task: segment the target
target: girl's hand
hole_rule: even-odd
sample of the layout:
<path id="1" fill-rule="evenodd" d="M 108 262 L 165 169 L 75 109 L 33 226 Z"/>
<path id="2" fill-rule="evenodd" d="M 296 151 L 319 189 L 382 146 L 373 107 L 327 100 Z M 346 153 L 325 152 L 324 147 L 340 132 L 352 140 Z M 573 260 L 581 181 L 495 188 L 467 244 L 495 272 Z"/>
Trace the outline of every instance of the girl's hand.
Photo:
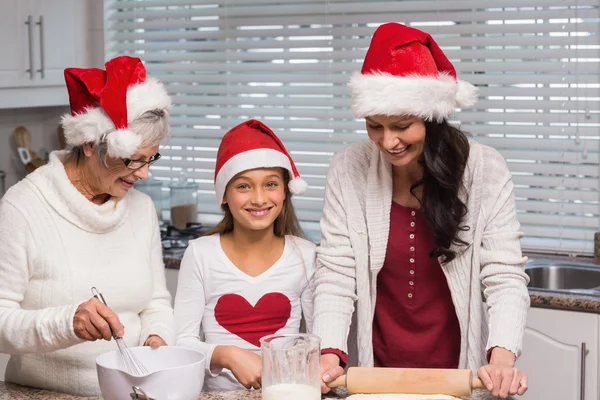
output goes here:
<path id="1" fill-rule="evenodd" d="M 253 352 L 234 346 L 217 346 L 213 353 L 213 361 L 214 363 L 230 370 L 241 385 L 248 389 L 253 388 L 257 390 L 261 388 L 262 366 L 262 362 L 261 357 Z"/>
<path id="2" fill-rule="evenodd" d="M 322 375 L 321 392 L 326 393 L 330 391 L 330 388 L 325 384 L 344 374 L 344 370 L 340 365 L 340 359 L 337 355 L 333 354 L 325 354 L 321 356 L 321 377 Z"/>
<path id="3" fill-rule="evenodd" d="M 527 375 L 522 371 L 514 367 L 515 361 L 515 355 L 510 351 L 500 347 L 493 348 L 489 364 L 480 368 L 477 374 L 483 383 L 493 396 L 497 396 L 501 398 L 505 398 L 509 395 L 522 395 L 527 391 L 528 385 Z"/>
<path id="4" fill-rule="evenodd" d="M 149 346 L 153 349 L 156 349 L 162 346 L 167 346 L 167 343 L 160 336 L 156 335 L 150 335 L 146 340 L 144 344 L 144 346 Z"/>
<path id="5" fill-rule="evenodd" d="M 117 315 L 111 309 L 95 298 L 91 299 L 79 305 L 74 315 L 73 322 L 73 326 L 76 336 L 84 340 L 93 341 L 100 339 L 108 340 L 112 339 L 111 328 L 116 337 L 122 337 L 124 334 L 124 328 Z"/>

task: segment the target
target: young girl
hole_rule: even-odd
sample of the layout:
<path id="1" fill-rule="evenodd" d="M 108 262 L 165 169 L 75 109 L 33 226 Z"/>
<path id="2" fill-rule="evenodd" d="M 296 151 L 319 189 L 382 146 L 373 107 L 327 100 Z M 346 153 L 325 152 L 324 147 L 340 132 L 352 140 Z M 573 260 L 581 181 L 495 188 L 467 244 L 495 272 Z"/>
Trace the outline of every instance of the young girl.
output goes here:
<path id="1" fill-rule="evenodd" d="M 217 391 L 261 388 L 260 337 L 276 333 L 298 333 L 303 314 L 309 333 L 312 327 L 312 292 L 310 283 L 315 266 L 315 245 L 304 238 L 291 201 L 291 195 L 303 193 L 308 186 L 299 176 L 293 161 L 278 138 L 267 126 L 256 120 L 249 120 L 235 127 L 224 136 L 217 154 L 215 177 L 215 188 L 218 200 L 225 215 L 222 221 L 212 230 L 213 234 L 191 241 L 181 263 L 175 306 L 177 345 L 199 350 L 206 355 L 206 368 L 205 391 Z"/>

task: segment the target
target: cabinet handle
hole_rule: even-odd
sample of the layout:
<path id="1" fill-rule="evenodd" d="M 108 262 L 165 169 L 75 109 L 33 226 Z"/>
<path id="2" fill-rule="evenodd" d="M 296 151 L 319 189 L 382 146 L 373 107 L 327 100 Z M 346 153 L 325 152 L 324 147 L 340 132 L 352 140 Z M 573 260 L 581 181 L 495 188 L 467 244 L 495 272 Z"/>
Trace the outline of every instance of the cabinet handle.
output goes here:
<path id="1" fill-rule="evenodd" d="M 30 14 L 24 24 L 28 26 L 28 36 L 29 54 L 28 52 L 29 58 L 29 68 L 25 71 L 30 73 L 30 79 L 34 78 L 33 55 L 33 31 L 32 33 L 33 25 L 33 18 Z"/>
<path id="2" fill-rule="evenodd" d="M 580 390 L 580 400 L 585 400 L 585 383 L 586 363 L 586 357 L 588 353 L 587 346 L 585 342 L 582 342 L 581 347 L 581 369 Z"/>
<path id="3" fill-rule="evenodd" d="M 45 63 L 44 42 L 44 29 L 43 16 L 39 16 L 39 21 L 35 24 L 39 26 L 40 38 L 40 66 L 41 68 L 36 71 L 41 73 L 41 77 L 44 78 L 45 74 Z"/>

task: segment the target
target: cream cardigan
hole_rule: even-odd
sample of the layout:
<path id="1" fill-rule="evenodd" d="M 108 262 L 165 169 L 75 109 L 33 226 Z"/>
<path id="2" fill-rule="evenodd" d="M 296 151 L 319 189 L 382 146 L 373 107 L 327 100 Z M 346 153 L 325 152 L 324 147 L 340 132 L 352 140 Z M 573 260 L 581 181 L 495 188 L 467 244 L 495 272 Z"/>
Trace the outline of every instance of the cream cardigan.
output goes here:
<path id="1" fill-rule="evenodd" d="M 321 242 L 317 250 L 317 271 L 315 277 L 315 308 L 313 332 L 322 338 L 322 348 L 337 348 L 349 353 L 350 365 L 373 366 L 372 327 L 376 295 L 376 278 L 384 262 L 388 238 L 392 192 L 392 167 L 371 141 L 353 143 L 335 156 L 331 163 L 327 178 L 321 230 Z M 469 246 L 455 247 L 457 258 L 442 267 L 448 282 L 461 330 L 461 347 L 459 367 L 475 370 L 484 364 L 486 351 L 497 345 L 520 355 L 529 302 L 527 286 L 528 278 L 523 269 L 527 259 L 521 255 L 520 240 L 522 236 L 516 214 L 511 175 L 502 156 L 492 148 L 471 141 L 471 149 L 460 195 L 469 208 L 464 223 L 471 228 L 459 235 Z"/>

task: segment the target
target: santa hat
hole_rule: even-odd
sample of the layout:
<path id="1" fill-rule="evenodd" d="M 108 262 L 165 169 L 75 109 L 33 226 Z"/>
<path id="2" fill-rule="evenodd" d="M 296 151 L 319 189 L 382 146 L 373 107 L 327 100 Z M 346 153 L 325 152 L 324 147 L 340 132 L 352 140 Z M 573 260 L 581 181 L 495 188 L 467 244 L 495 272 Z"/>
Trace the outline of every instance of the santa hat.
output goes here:
<path id="1" fill-rule="evenodd" d="M 430 35 L 417 29 L 397 23 L 387 23 L 379 27 L 374 33 L 360 73 L 355 73 L 349 83 L 354 114 L 360 118 L 372 115 L 414 115 L 430 121 L 434 120 L 439 122 L 449 117 L 457 107 L 462 108 L 471 106 L 477 101 L 477 89 L 471 84 L 458 79 L 454 67 Z"/>
<path id="2" fill-rule="evenodd" d="M 66 142 L 71 147 L 89 143 L 98 144 L 107 141 L 108 156 L 126 158 L 135 153 L 141 143 L 141 137 L 128 129 L 128 124 L 146 112 L 158 109 L 168 113 L 171 108 L 171 100 L 164 87 L 158 80 L 146 76 L 146 70 L 140 59 L 126 56 L 121 56 L 108 61 L 105 65 L 106 70 L 94 68 L 85 69 L 77 68 L 65 69 L 64 74 L 70 100 L 71 114 L 63 115 L 62 120 Z"/>
<path id="3" fill-rule="evenodd" d="M 298 195 L 304 193 L 308 187 L 307 183 L 301 178 L 293 160 L 280 140 L 271 129 L 259 121 L 255 120 L 248 120 L 234 127 L 223 136 L 217 155 L 215 171 L 215 189 L 218 201 L 222 203 L 227 185 L 232 178 L 239 173 L 250 169 L 282 167 L 289 172 L 290 180 L 288 186 L 291 193 Z"/>

